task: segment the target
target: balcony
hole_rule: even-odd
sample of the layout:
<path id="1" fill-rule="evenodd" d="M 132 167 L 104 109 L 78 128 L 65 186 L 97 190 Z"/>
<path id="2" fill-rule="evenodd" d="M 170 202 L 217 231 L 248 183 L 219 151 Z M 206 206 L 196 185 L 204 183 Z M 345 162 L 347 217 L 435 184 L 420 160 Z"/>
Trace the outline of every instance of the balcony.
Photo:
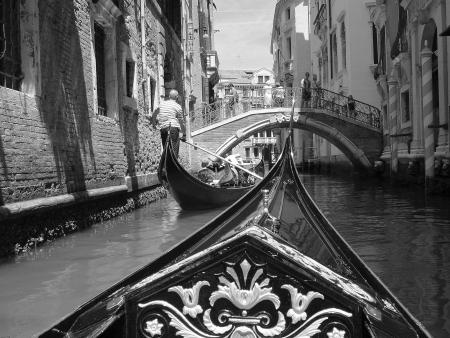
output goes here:
<path id="1" fill-rule="evenodd" d="M 314 34 L 320 37 L 321 35 L 327 24 L 326 11 L 327 13 L 327 6 L 324 4 L 322 4 L 315 18 L 313 23 L 314 27 Z"/>
<path id="2" fill-rule="evenodd" d="M 263 146 L 273 144 L 273 145 L 277 143 L 277 138 L 275 137 L 253 137 L 252 139 L 251 137 L 252 146 Z"/>
<path id="3" fill-rule="evenodd" d="M 289 60 L 284 61 L 284 73 L 291 72 L 294 70 L 294 61 L 293 59 L 289 59 Z"/>
<path id="4" fill-rule="evenodd" d="M 211 85 L 212 86 L 213 86 L 219 82 L 219 77 L 218 73 L 219 61 L 216 51 L 206 51 L 206 64 L 207 76 Z"/>
<path id="5" fill-rule="evenodd" d="M 212 71 L 217 70 L 217 69 L 219 65 L 219 61 L 217 53 L 217 51 L 210 50 L 212 51 L 206 51 L 207 63 L 207 67 L 208 71 Z"/>
<path id="6" fill-rule="evenodd" d="M 408 11 L 412 18 L 416 18 L 418 19 L 420 24 L 426 24 L 428 21 L 429 17 L 428 13 L 431 3 L 432 5 L 433 0 L 411 0 L 408 2 L 407 0 L 404 5 L 403 3 L 404 9 Z"/>

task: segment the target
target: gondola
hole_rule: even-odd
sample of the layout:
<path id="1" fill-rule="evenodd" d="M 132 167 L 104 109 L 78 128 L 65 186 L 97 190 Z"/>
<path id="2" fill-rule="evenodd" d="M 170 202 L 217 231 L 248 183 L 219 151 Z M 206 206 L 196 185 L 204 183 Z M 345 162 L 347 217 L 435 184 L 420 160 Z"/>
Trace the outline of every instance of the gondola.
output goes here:
<path id="1" fill-rule="evenodd" d="M 160 181 L 168 188 L 172 196 L 178 203 L 182 209 L 189 210 L 195 210 L 215 208 L 227 206 L 236 201 L 250 190 L 253 186 L 239 187 L 241 186 L 219 187 L 210 185 L 196 178 L 183 168 L 173 151 L 173 147 L 169 137 L 168 139 L 160 161 L 158 173 Z"/>
<path id="2" fill-rule="evenodd" d="M 280 157 L 268 175 L 243 197 L 195 233 L 152 262 L 87 303 L 45 332 L 39 337 L 178 337 L 191 338 L 286 337 L 290 338 L 311 337 L 431 337 L 424 327 L 418 322 L 356 254 L 323 215 L 309 195 L 298 176 L 292 156 L 291 141 L 288 137 Z"/>

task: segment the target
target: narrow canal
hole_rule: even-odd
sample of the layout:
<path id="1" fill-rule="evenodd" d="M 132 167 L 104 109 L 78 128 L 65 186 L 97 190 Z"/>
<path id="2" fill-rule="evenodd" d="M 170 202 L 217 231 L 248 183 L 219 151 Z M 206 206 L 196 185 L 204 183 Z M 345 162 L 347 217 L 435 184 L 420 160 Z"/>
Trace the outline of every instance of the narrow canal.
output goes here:
<path id="1" fill-rule="evenodd" d="M 165 251 L 217 214 L 220 210 L 197 213 L 181 211 L 173 199 L 168 198 L 128 215 L 94 226 L 88 230 L 71 235 L 39 248 L 28 254 L 0 263 L 0 337 L 30 337 L 46 328 L 81 304 Z M 348 180 L 323 176 L 307 176 L 302 176 L 306 186 L 325 214 L 345 238 L 406 306 L 420 319 L 435 337 L 450 337 L 450 200 L 437 197 L 425 198 L 421 190 L 397 189 L 365 180 Z"/>

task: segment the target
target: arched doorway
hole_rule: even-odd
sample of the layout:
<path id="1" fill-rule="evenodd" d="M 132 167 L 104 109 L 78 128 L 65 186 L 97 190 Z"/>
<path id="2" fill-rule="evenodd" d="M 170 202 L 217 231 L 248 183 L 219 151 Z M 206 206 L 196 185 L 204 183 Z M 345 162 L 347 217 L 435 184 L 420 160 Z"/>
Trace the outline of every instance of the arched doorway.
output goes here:
<path id="1" fill-rule="evenodd" d="M 438 36 L 436 22 L 431 18 L 428 23 L 425 25 L 422 36 L 422 41 L 421 46 L 422 50 L 427 46 L 433 52 L 432 57 L 432 78 L 433 116 L 433 125 L 439 125 L 439 75 L 438 58 L 436 54 L 437 48 L 438 48 L 437 39 Z M 434 139 L 436 146 L 438 142 L 438 128 L 434 128 Z"/>

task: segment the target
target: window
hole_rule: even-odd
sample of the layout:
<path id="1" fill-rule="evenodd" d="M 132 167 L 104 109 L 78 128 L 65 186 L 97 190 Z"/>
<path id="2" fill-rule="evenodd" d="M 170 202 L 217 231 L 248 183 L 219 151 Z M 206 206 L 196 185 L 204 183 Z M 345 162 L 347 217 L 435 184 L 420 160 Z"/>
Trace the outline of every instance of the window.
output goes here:
<path id="1" fill-rule="evenodd" d="M 385 26 L 383 26 L 380 31 L 380 54 L 379 58 L 380 70 L 381 74 L 386 74 L 386 31 Z"/>
<path id="2" fill-rule="evenodd" d="M 264 76 L 264 83 L 267 83 L 270 79 L 270 77 L 268 76 Z"/>
<path id="3" fill-rule="evenodd" d="M 332 79 L 334 78 L 336 73 L 337 73 L 338 62 L 337 57 L 337 42 L 336 33 L 334 30 L 334 32 L 330 34 L 330 47 L 331 51 L 330 55 L 331 61 L 330 66 L 331 64 L 331 70 L 330 74 Z"/>
<path id="4" fill-rule="evenodd" d="M 345 69 L 346 69 L 346 32 L 345 23 L 344 20 L 341 24 L 341 39 L 342 57 L 342 68 Z"/>
<path id="5" fill-rule="evenodd" d="M 202 77 L 202 102 L 209 102 L 209 98 L 208 95 L 209 91 L 209 87 L 208 78 L 203 76 Z"/>
<path id="6" fill-rule="evenodd" d="M 105 47 L 104 49 L 105 41 L 105 34 L 102 26 L 96 23 L 94 25 L 94 37 L 95 51 L 96 67 L 97 89 L 97 94 L 98 114 L 105 116 L 107 115 L 106 96 L 105 65 Z"/>
<path id="7" fill-rule="evenodd" d="M 377 30 L 375 24 L 372 23 L 372 36 L 373 54 L 373 64 L 378 64 L 378 39 Z"/>
<path id="8" fill-rule="evenodd" d="M 245 149 L 245 156 L 246 158 L 250 158 L 250 149 L 251 148 L 247 147 Z"/>
<path id="9" fill-rule="evenodd" d="M 155 107 L 155 102 L 156 86 L 156 82 L 154 78 L 150 78 L 150 95 L 151 93 L 150 102 L 150 108 L 152 112 L 154 111 Z"/>
<path id="10" fill-rule="evenodd" d="M 182 25 L 181 27 L 182 21 L 182 5 L 180 0 L 175 0 L 169 1 L 157 0 L 160 6 L 164 16 L 168 19 L 167 20 L 174 30 L 177 36 L 181 39 Z"/>
<path id="11" fill-rule="evenodd" d="M 264 84 L 264 77 L 262 76 L 258 76 L 258 83 L 262 84 L 263 82 Z"/>
<path id="12" fill-rule="evenodd" d="M 126 93 L 127 97 L 133 97 L 134 85 L 134 74 L 135 64 L 133 61 L 127 60 L 126 63 Z"/>
<path id="13" fill-rule="evenodd" d="M 259 148 L 255 148 L 257 147 L 253 148 L 254 153 L 254 157 L 257 158 L 259 157 Z"/>
<path id="14" fill-rule="evenodd" d="M 19 90 L 22 79 L 20 43 L 20 21 L 19 10 L 20 2 L 16 0 L 0 0 L 0 85 L 12 89 Z"/>
<path id="15" fill-rule="evenodd" d="M 409 90 L 408 90 L 401 92 L 401 104 L 402 118 L 402 122 L 409 122 L 410 120 L 410 114 L 409 95 Z"/>
<path id="16" fill-rule="evenodd" d="M 324 46 L 322 50 L 322 59 L 323 73 L 322 77 L 323 81 L 323 85 L 327 85 L 328 83 L 329 77 L 329 73 L 328 54 L 328 50 L 327 46 Z"/>
<path id="17" fill-rule="evenodd" d="M 286 9 L 286 20 L 290 20 L 291 18 L 291 11 L 289 7 Z"/>
<path id="18" fill-rule="evenodd" d="M 383 122 L 383 129 L 385 134 L 389 133 L 388 116 L 388 108 L 386 104 L 382 106 Z"/>
<path id="19" fill-rule="evenodd" d="M 291 39 L 289 36 L 287 39 L 287 51 L 288 59 L 292 59 L 292 44 Z"/>

